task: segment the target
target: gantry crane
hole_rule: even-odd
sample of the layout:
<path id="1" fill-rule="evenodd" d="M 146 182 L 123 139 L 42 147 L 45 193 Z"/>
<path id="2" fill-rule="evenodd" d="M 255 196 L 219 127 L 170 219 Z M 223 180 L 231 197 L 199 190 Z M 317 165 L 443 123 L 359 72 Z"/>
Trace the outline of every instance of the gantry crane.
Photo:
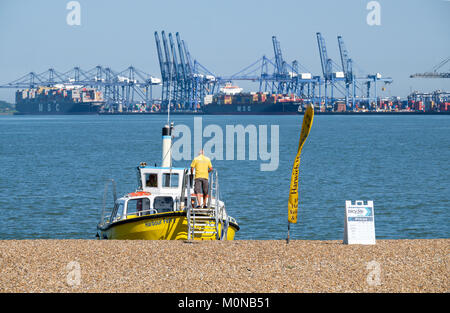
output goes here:
<path id="1" fill-rule="evenodd" d="M 161 80 L 142 71 L 131 65 L 123 71 L 115 71 L 108 67 L 98 66 L 86 71 L 77 66 L 66 72 L 59 72 L 52 68 L 38 74 L 31 72 L 18 79 L 6 84 L 0 86 L 0 88 L 10 88 L 19 89 L 36 88 L 41 86 L 52 87 L 56 85 L 84 87 L 91 87 L 96 89 L 102 91 L 105 102 L 105 109 L 110 111 L 122 108 L 126 110 L 130 109 L 133 104 L 139 103 L 152 104 L 154 100 L 152 92 L 152 87 L 161 84 Z"/>
<path id="2" fill-rule="evenodd" d="M 322 71 L 324 80 L 324 95 L 325 99 L 324 104 L 327 108 L 328 100 L 328 84 L 330 87 L 330 94 L 331 104 L 333 104 L 334 98 L 334 89 L 338 90 L 345 94 L 337 84 L 337 83 L 341 81 L 345 81 L 344 73 L 339 71 L 333 71 L 333 67 L 334 63 L 331 58 L 328 57 L 327 48 L 326 50 L 325 40 L 319 31 L 316 34 L 318 45 Z"/>
<path id="3" fill-rule="evenodd" d="M 352 87 L 352 91 L 351 95 L 352 101 L 352 109 L 354 109 L 356 88 L 355 79 L 353 72 L 352 60 L 349 56 L 349 54 L 345 46 L 342 36 L 337 36 L 341 60 L 342 68 L 344 74 L 345 80 L 346 93 L 345 97 L 346 103 L 346 107 L 348 107 L 349 100 L 350 96 L 350 87 Z"/>
<path id="4" fill-rule="evenodd" d="M 447 72 L 438 72 L 438 70 L 442 68 L 448 63 L 450 63 L 450 57 L 448 57 L 435 66 L 432 70 L 424 73 L 418 73 L 410 75 L 410 78 L 450 78 L 450 69 L 447 70 Z"/>

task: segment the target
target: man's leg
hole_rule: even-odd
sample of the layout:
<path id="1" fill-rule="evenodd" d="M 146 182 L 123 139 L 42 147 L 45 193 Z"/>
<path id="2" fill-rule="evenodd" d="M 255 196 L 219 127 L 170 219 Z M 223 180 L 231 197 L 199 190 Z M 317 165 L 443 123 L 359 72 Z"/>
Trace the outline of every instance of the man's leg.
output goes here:
<path id="1" fill-rule="evenodd" d="M 201 207 L 201 203 L 202 195 L 200 194 L 196 194 L 197 202 L 197 207 Z"/>
<path id="2" fill-rule="evenodd" d="M 203 195 L 203 207 L 205 207 L 207 206 L 208 190 L 209 188 L 208 184 L 208 180 L 204 179 L 202 185 L 203 189 L 202 187 Z"/>
<path id="3" fill-rule="evenodd" d="M 200 180 L 199 179 L 195 179 L 194 186 L 194 192 L 197 199 L 197 207 L 200 207 L 201 205 L 201 201 L 202 185 Z"/>

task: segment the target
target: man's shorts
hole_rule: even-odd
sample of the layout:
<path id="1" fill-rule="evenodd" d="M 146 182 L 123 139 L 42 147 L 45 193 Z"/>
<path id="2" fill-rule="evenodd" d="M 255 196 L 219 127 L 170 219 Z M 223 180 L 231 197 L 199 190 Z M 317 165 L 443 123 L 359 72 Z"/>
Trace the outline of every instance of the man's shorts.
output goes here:
<path id="1" fill-rule="evenodd" d="M 194 184 L 194 190 L 195 194 L 199 194 L 208 195 L 208 179 L 200 178 L 196 178 Z"/>

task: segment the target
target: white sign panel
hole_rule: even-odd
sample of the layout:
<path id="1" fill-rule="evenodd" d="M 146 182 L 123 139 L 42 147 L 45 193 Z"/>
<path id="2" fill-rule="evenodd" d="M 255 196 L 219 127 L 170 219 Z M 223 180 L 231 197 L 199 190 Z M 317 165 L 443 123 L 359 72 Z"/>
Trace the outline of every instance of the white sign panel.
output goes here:
<path id="1" fill-rule="evenodd" d="M 353 205 L 352 201 L 346 200 L 346 208 L 344 232 L 344 244 L 376 244 L 375 235 L 374 212 L 373 201 L 367 201 L 367 204 L 363 201 L 357 200 Z"/>

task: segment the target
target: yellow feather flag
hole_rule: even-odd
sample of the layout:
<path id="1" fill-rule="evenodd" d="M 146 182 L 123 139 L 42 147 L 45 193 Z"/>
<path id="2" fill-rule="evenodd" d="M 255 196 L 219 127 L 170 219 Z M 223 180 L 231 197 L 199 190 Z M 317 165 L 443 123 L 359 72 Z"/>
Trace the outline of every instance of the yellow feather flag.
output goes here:
<path id="1" fill-rule="evenodd" d="M 297 154 L 293 166 L 290 187 L 289 199 L 288 204 L 288 219 L 289 223 L 297 223 L 298 207 L 298 195 L 299 175 L 300 157 L 303 146 L 308 136 L 313 123 L 314 113 L 313 105 L 309 105 L 304 114 L 299 143 Z"/>

